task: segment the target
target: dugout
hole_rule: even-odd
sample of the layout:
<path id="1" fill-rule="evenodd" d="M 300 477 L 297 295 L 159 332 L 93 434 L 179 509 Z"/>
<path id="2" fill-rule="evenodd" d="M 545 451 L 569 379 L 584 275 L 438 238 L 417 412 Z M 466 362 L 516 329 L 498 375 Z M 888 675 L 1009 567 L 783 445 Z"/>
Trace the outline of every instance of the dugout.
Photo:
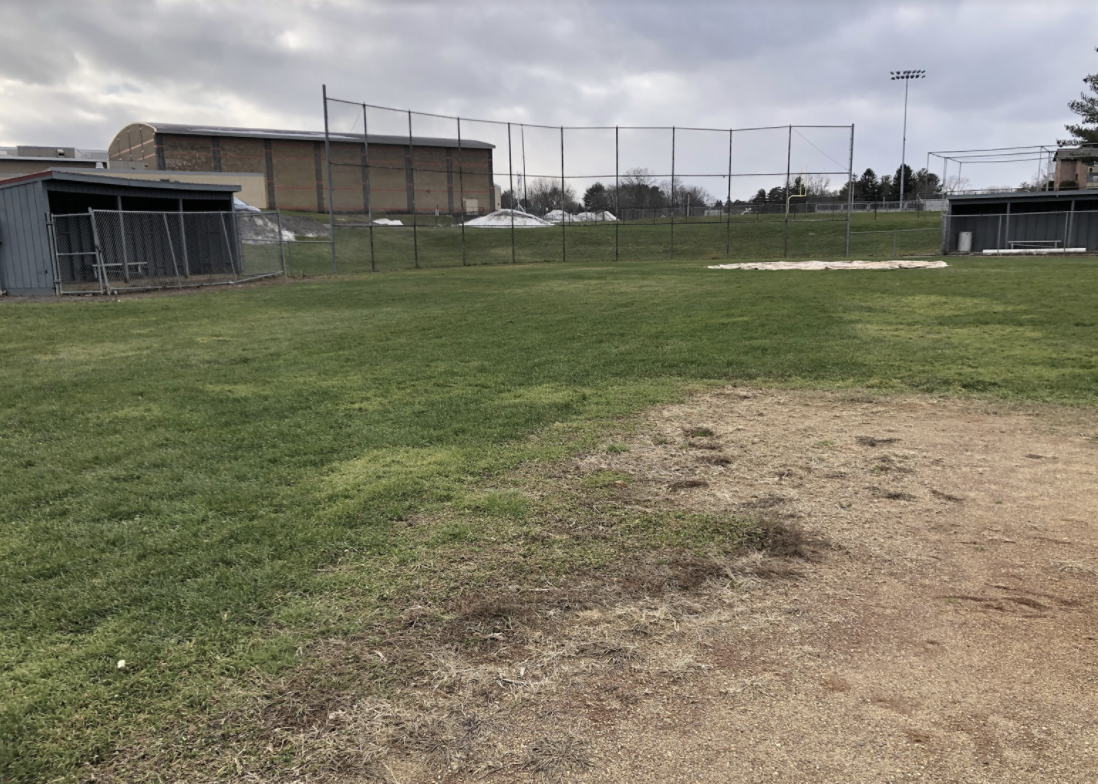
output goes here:
<path id="1" fill-rule="evenodd" d="M 165 256 L 155 252 L 155 245 L 163 244 L 164 222 L 182 243 L 190 238 L 196 269 L 215 272 L 226 266 L 230 270 L 239 262 L 239 243 L 236 236 L 215 242 L 194 234 L 201 221 L 184 221 L 182 216 L 194 213 L 233 215 L 233 195 L 241 188 L 237 185 L 196 184 L 167 181 L 153 182 L 52 170 L 0 182 L 0 291 L 15 295 L 51 295 L 79 288 L 79 284 L 96 279 L 97 251 L 91 211 L 104 211 L 103 227 L 122 226 L 116 237 L 103 237 L 103 247 L 111 241 L 128 253 L 126 275 L 153 274 L 148 258 Z M 118 213 L 133 214 L 133 219 L 122 221 Z M 61 221 L 58 216 L 73 216 Z"/>
<path id="2" fill-rule="evenodd" d="M 1055 191 L 948 195 L 947 211 L 943 223 L 943 253 L 961 252 L 1007 254 L 1083 252 L 1098 253 L 1098 191 Z M 971 248 L 962 251 L 962 234 L 971 233 Z"/>

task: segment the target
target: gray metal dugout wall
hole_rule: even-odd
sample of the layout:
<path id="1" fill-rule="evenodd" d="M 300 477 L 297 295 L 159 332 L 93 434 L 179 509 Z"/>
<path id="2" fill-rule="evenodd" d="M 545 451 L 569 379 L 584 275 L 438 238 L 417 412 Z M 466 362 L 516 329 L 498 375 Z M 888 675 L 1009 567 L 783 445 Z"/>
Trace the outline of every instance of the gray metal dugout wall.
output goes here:
<path id="1" fill-rule="evenodd" d="M 51 215 L 86 213 L 90 210 L 189 212 L 233 212 L 232 196 L 240 189 L 238 185 L 209 185 L 166 181 L 152 182 L 60 171 L 48 171 L 0 182 L 0 292 L 21 296 L 52 295 L 59 292 L 61 282 L 50 231 Z"/>
<path id="2" fill-rule="evenodd" d="M 948 209 L 943 222 L 943 253 L 957 252 L 961 234 L 967 232 L 972 234 L 971 252 L 980 253 L 986 250 L 1013 250 L 1042 247 L 1063 249 L 1078 248 L 1090 253 L 1098 252 L 1098 191 L 1074 191 L 1027 192 L 991 194 L 958 194 L 948 196 Z"/>

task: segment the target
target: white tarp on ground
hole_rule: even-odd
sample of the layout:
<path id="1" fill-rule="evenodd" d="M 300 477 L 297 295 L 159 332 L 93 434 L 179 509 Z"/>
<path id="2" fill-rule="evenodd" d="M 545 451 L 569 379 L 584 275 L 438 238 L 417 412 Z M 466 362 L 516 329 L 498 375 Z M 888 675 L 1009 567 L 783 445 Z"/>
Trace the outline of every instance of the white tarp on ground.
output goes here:
<path id="1" fill-rule="evenodd" d="M 517 210 L 501 209 L 478 218 L 465 222 L 466 227 L 503 228 L 510 228 L 513 224 L 514 228 L 527 228 L 550 227 L 552 224 L 535 216 Z"/>
<path id="2" fill-rule="evenodd" d="M 948 267 L 947 263 L 943 261 L 892 260 L 888 261 L 821 261 L 814 260 L 801 262 L 764 262 L 709 265 L 709 269 L 784 270 L 836 270 L 865 269 L 873 270 L 890 269 L 934 269 Z"/>
<path id="3" fill-rule="evenodd" d="M 374 220 L 373 223 L 374 225 L 383 226 L 402 226 L 403 224 L 401 220 L 395 219 L 390 219 L 380 218 Z"/>
<path id="4" fill-rule="evenodd" d="M 568 214 L 559 209 L 548 212 L 543 218 L 546 221 L 556 224 L 563 222 L 576 223 L 599 222 L 606 222 L 617 221 L 616 217 L 608 211 L 592 212 L 583 212 L 575 214 Z"/>

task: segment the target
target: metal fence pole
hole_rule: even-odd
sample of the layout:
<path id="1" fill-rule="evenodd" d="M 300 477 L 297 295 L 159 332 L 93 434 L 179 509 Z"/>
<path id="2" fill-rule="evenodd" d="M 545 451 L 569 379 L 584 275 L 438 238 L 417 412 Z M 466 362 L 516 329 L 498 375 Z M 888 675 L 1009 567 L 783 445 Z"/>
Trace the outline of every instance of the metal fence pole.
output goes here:
<path id="1" fill-rule="evenodd" d="M 93 246 L 95 251 L 97 270 L 100 282 L 100 293 L 105 293 L 109 291 L 109 283 L 104 262 L 97 224 L 96 211 L 89 207 L 88 212 L 91 225 L 93 240 Z"/>
<path id="2" fill-rule="evenodd" d="M 184 277 L 189 279 L 190 275 L 188 247 L 186 233 L 186 224 L 183 209 L 183 201 L 180 197 L 179 202 L 179 212 L 178 210 L 181 236 L 181 244 L 183 265 Z"/>
<path id="3" fill-rule="evenodd" d="M 245 276 L 243 248 L 240 235 L 239 226 L 239 219 L 235 209 L 232 212 L 233 235 L 235 239 L 235 246 L 237 254 L 236 264 L 233 265 L 235 272 L 241 277 Z M 239 265 L 239 270 L 236 270 L 237 265 Z"/>
<path id="4" fill-rule="evenodd" d="M 123 279 L 126 283 L 130 283 L 130 274 L 127 243 L 126 241 L 125 220 L 125 213 L 121 211 L 121 207 L 119 205 L 118 219 L 119 217 L 120 236 L 122 255 L 122 259 Z"/>
<path id="5" fill-rule="evenodd" d="M 177 279 L 179 278 L 179 270 L 173 243 L 171 238 L 171 234 L 166 212 L 161 214 L 162 215 L 166 236 L 173 265 L 174 272 Z"/>
<path id="6" fill-rule="evenodd" d="M 276 210 L 276 216 L 278 235 L 279 248 L 280 252 L 282 272 L 285 277 L 287 273 L 286 244 L 284 238 L 281 220 L 281 215 L 280 210 Z"/>
<path id="7" fill-rule="evenodd" d="M 733 130 L 729 129 L 729 148 L 728 163 L 727 186 L 727 191 L 725 207 L 727 212 L 726 219 L 726 258 L 730 257 L 731 190 L 732 162 Z"/>
<path id="8" fill-rule="evenodd" d="M 322 92 L 324 113 L 324 136 L 326 164 L 328 184 L 328 204 L 332 271 L 333 275 L 337 273 L 336 246 L 336 238 L 334 222 L 333 188 L 332 177 L 332 169 L 330 149 L 330 139 L 328 105 L 326 85 L 322 85 Z"/>
<path id="9" fill-rule="evenodd" d="M 365 203 L 366 215 L 368 223 L 372 223 L 372 197 L 371 168 L 369 158 L 368 129 L 368 113 L 366 105 L 362 104 L 364 131 L 364 167 L 363 176 L 365 188 Z M 371 262 L 373 267 L 373 259 L 371 255 Z"/>
<path id="10" fill-rule="evenodd" d="M 1065 250 L 1071 247 L 1071 236 L 1073 227 L 1076 204 L 1075 200 L 1073 199 L 1070 205 L 1070 210 L 1067 215 L 1064 245 Z"/>
<path id="11" fill-rule="evenodd" d="M 225 220 L 224 213 L 219 215 L 222 232 L 230 262 L 230 266 L 236 275 L 235 266 L 233 263 L 233 258 L 232 245 L 229 239 L 227 223 Z"/>
<path id="12" fill-rule="evenodd" d="M 62 275 L 60 263 L 60 253 L 57 239 L 55 221 L 52 213 L 46 212 L 44 216 L 47 229 L 47 236 L 51 259 L 50 266 L 53 276 L 54 293 L 59 296 L 63 293 L 62 282 Z M 0 279 L 0 292 L 6 288 L 1 277 Z"/>
<path id="13" fill-rule="evenodd" d="M 415 175 L 414 142 L 412 128 L 412 111 L 407 111 L 408 119 L 409 159 L 411 178 L 411 201 L 413 224 L 414 260 L 414 264 L 415 268 L 419 269 L 418 244 L 418 232 L 415 188 L 416 190 Z"/>
<path id="14" fill-rule="evenodd" d="M 851 228 L 854 197 L 853 159 L 854 151 L 854 139 L 855 127 L 852 123 L 850 133 L 850 145 L 848 169 L 848 200 L 846 220 L 845 254 L 848 258 L 851 254 Z"/>
<path id="15" fill-rule="evenodd" d="M 792 126 L 790 125 L 788 131 L 787 156 L 787 168 L 785 185 L 784 189 L 786 206 L 784 220 L 783 257 L 788 257 L 788 251 L 789 220 L 790 188 L 791 162 L 791 150 Z"/>
<path id="16" fill-rule="evenodd" d="M 562 261 L 566 262 L 566 226 L 567 222 L 566 199 L 565 164 L 564 131 L 564 127 L 560 126 L 561 156 L 561 208 L 562 214 L 561 218 L 562 232 Z"/>
<path id="17" fill-rule="evenodd" d="M 676 190 L 675 169 L 676 135 L 676 128 L 672 125 L 671 175 L 670 194 L 670 259 L 674 260 L 674 236 Z"/>
<path id="18" fill-rule="evenodd" d="M 515 194 L 513 172 L 512 145 L 512 138 L 511 123 L 507 122 L 508 144 L 508 169 L 510 197 L 512 203 L 510 212 L 511 234 L 511 256 L 512 264 L 516 263 L 515 238 Z"/>
<path id="19" fill-rule="evenodd" d="M 522 172 L 523 198 L 522 202 L 524 211 L 528 208 L 527 187 L 527 172 L 525 151 L 524 130 L 524 125 L 520 125 L 521 152 L 522 156 Z"/>
<path id="20" fill-rule="evenodd" d="M 462 266 L 467 266 L 466 253 L 465 224 L 466 216 L 466 209 L 464 196 L 463 177 L 463 160 L 462 151 L 461 120 L 457 117 L 458 164 L 459 178 L 459 187 L 461 206 L 461 234 L 462 256 Z"/>
<path id="21" fill-rule="evenodd" d="M 620 223 L 624 218 L 620 206 L 620 175 L 619 177 L 620 163 L 619 128 L 615 125 L 615 210 L 617 214 L 615 224 L 615 261 L 619 261 L 619 237 Z"/>

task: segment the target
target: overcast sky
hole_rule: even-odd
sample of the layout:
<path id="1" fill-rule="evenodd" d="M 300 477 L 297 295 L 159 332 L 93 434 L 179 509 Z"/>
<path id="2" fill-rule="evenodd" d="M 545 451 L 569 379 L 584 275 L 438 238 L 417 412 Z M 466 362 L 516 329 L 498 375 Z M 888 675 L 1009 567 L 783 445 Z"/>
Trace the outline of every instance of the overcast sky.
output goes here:
<path id="1" fill-rule="evenodd" d="M 1098 71 L 1098 2 L 1091 0 L 920 2 L 756 0 L 752 2 L 543 2 L 427 2 L 171 0 L 10 0 L 0 5 L 0 143 L 105 148 L 119 128 L 132 121 L 186 122 L 284 128 L 321 129 L 320 85 L 327 82 L 330 93 L 358 101 L 474 117 L 572 125 L 661 125 L 734 127 L 791 124 L 856 124 L 855 169 L 895 170 L 900 156 L 904 88 L 888 79 L 890 69 L 927 69 L 928 79 L 911 85 L 907 160 L 919 169 L 928 150 L 1053 143 L 1072 116 L 1065 104 L 1083 89 L 1082 76 Z M 1014 185 L 1018 177 L 1003 171 L 980 178 Z"/>

